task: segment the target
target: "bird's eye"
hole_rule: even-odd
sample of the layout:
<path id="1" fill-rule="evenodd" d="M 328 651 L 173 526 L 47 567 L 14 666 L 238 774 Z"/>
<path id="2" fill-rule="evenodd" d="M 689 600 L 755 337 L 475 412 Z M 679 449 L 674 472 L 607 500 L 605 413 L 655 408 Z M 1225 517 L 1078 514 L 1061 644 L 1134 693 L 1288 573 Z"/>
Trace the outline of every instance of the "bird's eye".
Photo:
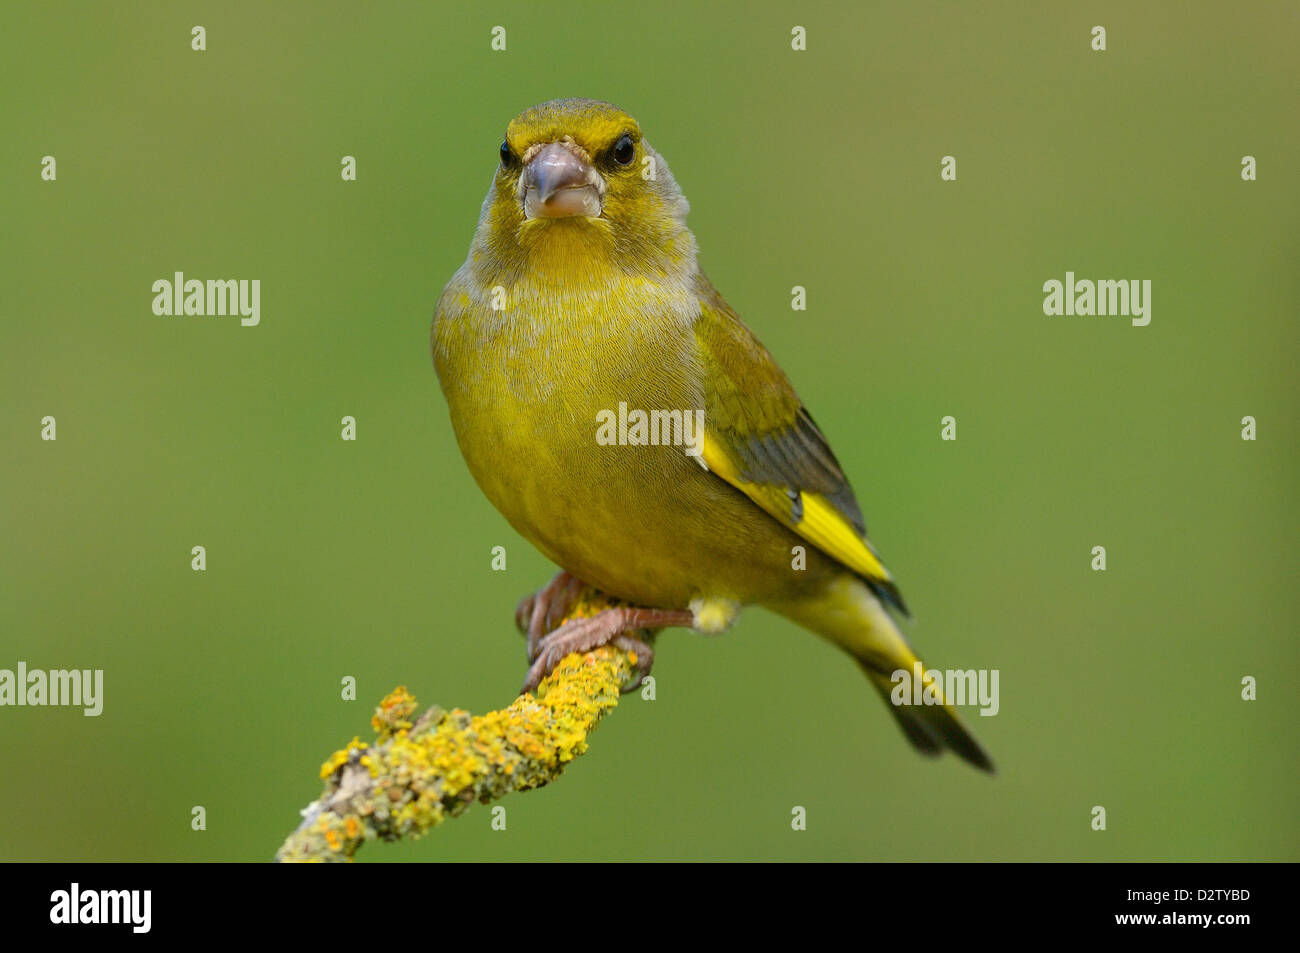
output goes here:
<path id="1" fill-rule="evenodd" d="M 508 141 L 503 140 L 499 151 L 501 164 L 505 168 L 510 168 L 513 164 L 514 160 L 514 156 L 510 148 Z"/>
<path id="2" fill-rule="evenodd" d="M 626 166 L 632 162 L 635 154 L 634 145 L 629 135 L 623 135 L 616 143 L 613 150 L 613 157 L 618 164 Z"/>

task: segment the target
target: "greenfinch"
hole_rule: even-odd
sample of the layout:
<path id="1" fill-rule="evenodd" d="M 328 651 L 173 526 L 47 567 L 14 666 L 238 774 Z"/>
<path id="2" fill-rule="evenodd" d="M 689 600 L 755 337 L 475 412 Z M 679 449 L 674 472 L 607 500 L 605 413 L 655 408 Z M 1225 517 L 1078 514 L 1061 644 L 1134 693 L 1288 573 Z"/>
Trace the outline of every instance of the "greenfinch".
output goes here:
<path id="1" fill-rule="evenodd" d="M 869 542 L 858 502 L 825 437 L 776 362 L 697 266 L 695 238 L 685 223 L 689 205 L 667 165 L 629 114 L 605 102 L 568 98 L 532 106 L 509 123 L 468 256 L 437 302 L 431 337 L 434 362 L 461 452 L 482 491 L 517 531 L 564 571 L 520 608 L 531 663 L 525 687 L 532 690 L 565 654 L 611 643 L 635 651 L 643 672 L 653 655 L 636 633 L 676 625 L 710 633 L 726 630 L 744 606 L 760 604 L 845 649 L 889 703 L 893 673 L 920 665 L 890 613 L 907 613 L 895 581 Z M 969 763 L 991 772 L 992 762 L 940 694 L 937 704 L 888 704 L 909 741 L 927 755 L 950 749 Z M 589 586 L 619 600 L 616 607 L 557 626 L 577 594 Z"/>

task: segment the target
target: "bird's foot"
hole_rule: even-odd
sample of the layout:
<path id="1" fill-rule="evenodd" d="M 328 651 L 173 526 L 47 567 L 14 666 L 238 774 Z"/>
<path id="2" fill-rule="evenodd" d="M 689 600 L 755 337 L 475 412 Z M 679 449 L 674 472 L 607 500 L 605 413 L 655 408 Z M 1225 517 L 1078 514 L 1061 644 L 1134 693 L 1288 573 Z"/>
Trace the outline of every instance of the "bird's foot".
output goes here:
<path id="1" fill-rule="evenodd" d="M 531 693 L 565 656 L 572 653 L 584 653 L 606 644 L 612 644 L 634 655 L 636 678 L 623 688 L 624 692 L 635 690 L 650 670 L 654 651 L 634 633 L 644 629 L 657 629 L 669 626 L 692 626 L 694 614 L 689 610 L 671 610 L 625 607 L 616 607 L 603 610 L 593 616 L 569 621 L 541 640 L 539 649 L 527 674 L 522 691 Z"/>
<path id="2" fill-rule="evenodd" d="M 516 625 L 526 636 L 526 657 L 531 664 L 537 657 L 543 637 L 554 628 L 567 616 L 585 587 L 585 583 L 565 571 L 561 571 L 543 588 L 521 600 L 516 611 Z"/>

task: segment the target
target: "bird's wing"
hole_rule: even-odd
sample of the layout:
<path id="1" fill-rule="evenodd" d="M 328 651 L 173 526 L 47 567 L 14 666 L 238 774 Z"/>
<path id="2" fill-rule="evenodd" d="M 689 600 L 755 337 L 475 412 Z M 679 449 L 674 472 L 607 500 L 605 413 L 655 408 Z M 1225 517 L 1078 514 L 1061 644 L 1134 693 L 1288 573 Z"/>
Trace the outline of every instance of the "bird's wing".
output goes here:
<path id="1" fill-rule="evenodd" d="M 710 383 L 705 399 L 704 437 L 701 456 L 709 470 L 741 491 L 781 523 L 865 579 L 882 599 L 907 613 L 893 578 L 867 540 L 865 524 L 852 490 L 829 445 L 775 360 L 704 276 L 699 276 L 697 289 L 702 309 L 694 328 Z"/>

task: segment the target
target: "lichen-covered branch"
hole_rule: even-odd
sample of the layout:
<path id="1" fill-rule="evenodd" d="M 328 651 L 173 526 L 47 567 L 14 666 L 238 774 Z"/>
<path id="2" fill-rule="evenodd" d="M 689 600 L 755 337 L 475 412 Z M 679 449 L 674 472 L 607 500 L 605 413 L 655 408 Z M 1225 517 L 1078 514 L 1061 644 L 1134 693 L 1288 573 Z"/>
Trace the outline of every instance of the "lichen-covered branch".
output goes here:
<path id="1" fill-rule="evenodd" d="M 325 793 L 302 812 L 304 819 L 275 855 L 278 862 L 349 861 L 365 841 L 420 837 L 447 818 L 461 814 L 475 801 L 486 803 L 512 792 L 541 787 L 559 776 L 568 763 L 587 749 L 588 736 L 602 717 L 616 707 L 623 686 L 634 676 L 635 656 L 608 645 L 589 653 L 568 655 L 532 694 L 520 695 L 507 708 L 476 716 L 462 710 L 445 711 L 435 706 L 411 721 L 417 710 L 416 699 L 401 686 L 384 698 L 371 720 L 377 737 L 371 743 L 355 739 L 322 765 Z M 570 617 L 589 614 L 606 605 L 586 604 Z"/>

